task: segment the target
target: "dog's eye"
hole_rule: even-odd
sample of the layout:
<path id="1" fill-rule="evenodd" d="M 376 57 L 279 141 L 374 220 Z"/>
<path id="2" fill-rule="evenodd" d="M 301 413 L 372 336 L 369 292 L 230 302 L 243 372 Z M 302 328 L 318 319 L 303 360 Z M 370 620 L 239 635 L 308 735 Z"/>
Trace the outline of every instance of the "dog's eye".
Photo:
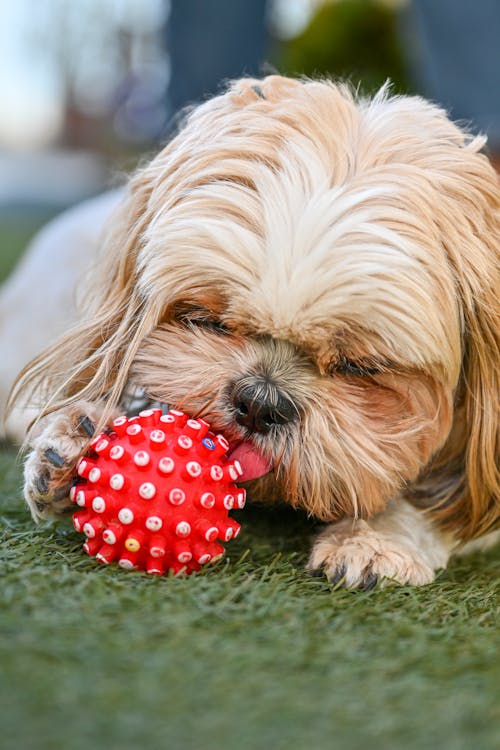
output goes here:
<path id="1" fill-rule="evenodd" d="M 187 325 L 194 328 L 203 328 L 210 331 L 224 335 L 229 334 L 229 329 L 221 321 L 214 319 L 204 317 L 192 316 L 187 315 L 182 317 L 182 321 Z"/>
<path id="2" fill-rule="evenodd" d="M 358 361 L 354 361 L 346 358 L 343 358 L 332 363 L 329 370 L 330 374 L 338 373 L 340 374 L 359 377 L 367 377 L 376 375 L 381 373 L 383 369 L 380 365 L 376 365 L 373 361 L 366 361 L 362 360 Z"/>

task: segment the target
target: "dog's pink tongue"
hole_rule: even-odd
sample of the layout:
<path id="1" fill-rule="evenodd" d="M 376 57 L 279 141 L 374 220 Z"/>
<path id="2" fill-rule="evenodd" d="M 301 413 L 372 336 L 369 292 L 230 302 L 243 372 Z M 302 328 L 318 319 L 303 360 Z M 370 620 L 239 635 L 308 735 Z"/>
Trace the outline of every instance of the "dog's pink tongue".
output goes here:
<path id="1" fill-rule="evenodd" d="M 242 466 L 243 473 L 238 481 L 246 482 L 263 476 L 271 471 L 273 467 L 272 463 L 256 449 L 252 443 L 248 442 L 242 442 L 232 451 L 228 457 L 230 461 L 238 460 Z"/>

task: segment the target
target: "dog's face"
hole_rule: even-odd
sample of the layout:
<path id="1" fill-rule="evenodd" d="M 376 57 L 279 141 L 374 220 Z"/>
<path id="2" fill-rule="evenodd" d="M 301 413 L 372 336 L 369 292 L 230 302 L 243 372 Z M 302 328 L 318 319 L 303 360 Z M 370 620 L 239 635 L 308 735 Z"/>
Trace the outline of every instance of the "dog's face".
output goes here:
<path id="1" fill-rule="evenodd" d="M 265 499 L 279 497 L 324 519 L 376 512 L 404 485 L 412 482 L 445 440 L 452 424 L 452 400 L 460 372 L 461 336 L 455 281 L 436 225 L 437 197 L 413 147 L 414 131 L 401 129 L 409 114 L 396 106 L 381 119 L 382 106 L 363 112 L 337 90 L 318 84 L 317 97 L 324 110 L 312 117 L 306 101 L 295 107 L 296 122 L 269 159 L 269 141 L 275 136 L 272 119 L 257 132 L 252 118 L 242 154 L 241 126 L 217 139 L 210 133 L 198 145 L 200 156 L 177 171 L 178 186 L 172 196 L 161 179 L 149 202 L 156 205 L 142 256 L 141 284 L 162 291 L 168 306 L 164 322 L 140 346 L 132 375 L 154 397 L 206 418 L 236 444 L 232 457 L 241 457 L 247 480 L 271 472 L 254 486 L 252 495 Z"/>
<path id="2" fill-rule="evenodd" d="M 453 524 L 470 535 L 491 514 L 490 498 L 497 481 L 491 473 L 498 418 L 498 380 L 497 353 L 499 192 L 494 171 L 478 150 L 482 144 L 467 137 L 439 109 L 419 99 L 378 97 L 371 101 L 356 100 L 347 90 L 326 82 L 305 83 L 273 76 L 260 82 L 238 81 L 227 92 L 195 110 L 178 136 L 131 183 L 130 196 L 107 247 L 109 265 L 97 303 L 81 335 L 66 343 L 76 363 L 65 386 L 68 396 L 118 396 L 129 376 L 155 398 L 207 419 L 233 441 L 233 458 L 240 457 L 255 498 L 280 498 L 323 519 L 370 515 L 419 477 L 442 448 L 437 501 L 450 512 Z"/>

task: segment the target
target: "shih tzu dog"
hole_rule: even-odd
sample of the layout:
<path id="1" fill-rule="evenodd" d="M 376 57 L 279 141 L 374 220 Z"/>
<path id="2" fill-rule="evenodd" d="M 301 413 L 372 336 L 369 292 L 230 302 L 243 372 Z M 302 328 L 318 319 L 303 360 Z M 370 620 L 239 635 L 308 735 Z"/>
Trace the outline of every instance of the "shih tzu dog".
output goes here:
<path id="1" fill-rule="evenodd" d="M 471 540 L 491 533 L 500 523 L 498 447 L 499 402 L 500 192 L 497 175 L 481 150 L 485 139 L 463 133 L 439 108 L 417 97 L 391 97 L 385 89 L 372 99 L 359 98 L 346 87 L 329 82 L 271 77 L 236 81 L 222 94 L 192 110 L 179 134 L 150 163 L 136 173 L 108 227 L 100 259 L 88 279 L 81 318 L 73 328 L 27 367 L 14 389 L 12 404 L 33 399 L 46 405 L 28 440 L 24 493 L 35 518 L 68 508 L 68 477 L 93 432 L 123 408 L 124 394 L 141 387 L 149 398 L 203 417 L 232 441 L 233 457 L 241 457 L 252 500 L 271 502 L 282 500 L 327 524 L 313 544 L 308 569 L 351 588 L 370 588 L 378 581 L 418 584 L 430 582 L 453 554 Z"/>

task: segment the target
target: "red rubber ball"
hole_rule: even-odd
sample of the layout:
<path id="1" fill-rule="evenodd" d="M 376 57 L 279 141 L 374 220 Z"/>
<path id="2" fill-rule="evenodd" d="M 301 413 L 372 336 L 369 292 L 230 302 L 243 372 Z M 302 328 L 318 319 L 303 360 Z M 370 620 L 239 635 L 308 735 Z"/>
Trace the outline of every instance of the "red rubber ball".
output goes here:
<path id="1" fill-rule="evenodd" d="M 88 453 L 77 464 L 78 478 L 71 490 L 71 500 L 81 509 L 73 515 L 73 523 L 76 530 L 85 534 L 84 550 L 105 565 L 115 560 L 123 569 L 136 569 L 159 575 L 172 571 L 176 573 L 199 571 L 204 564 L 220 559 L 226 550 L 219 542 L 226 542 L 239 535 L 240 525 L 228 515 L 231 509 L 245 507 L 245 491 L 234 483 L 243 473 L 238 461 L 231 462 L 225 457 L 229 446 L 225 437 L 210 432 L 208 423 L 201 419 L 190 419 L 182 411 L 172 410 L 163 416 L 161 409 L 151 409 L 131 418 L 123 416 L 113 420 L 113 431 L 100 434 L 92 440 Z"/>

